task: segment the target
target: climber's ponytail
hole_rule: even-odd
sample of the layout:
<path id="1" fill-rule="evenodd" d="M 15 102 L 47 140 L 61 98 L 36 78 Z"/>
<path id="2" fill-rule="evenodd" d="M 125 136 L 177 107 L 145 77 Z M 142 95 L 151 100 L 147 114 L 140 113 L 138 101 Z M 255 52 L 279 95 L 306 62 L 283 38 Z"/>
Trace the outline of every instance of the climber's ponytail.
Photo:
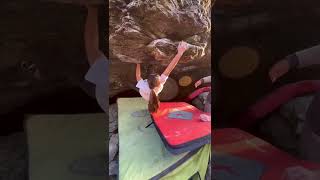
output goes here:
<path id="1" fill-rule="evenodd" d="M 154 89 L 159 86 L 160 86 L 160 76 L 156 74 L 150 74 L 148 78 L 148 84 L 151 91 L 150 92 L 148 105 L 148 109 L 150 113 L 156 113 L 160 105 L 160 102 L 158 97 Z"/>
<path id="2" fill-rule="evenodd" d="M 158 97 L 153 89 L 150 92 L 149 102 L 148 105 L 148 109 L 150 113 L 156 113 L 160 105 L 160 102 Z"/>

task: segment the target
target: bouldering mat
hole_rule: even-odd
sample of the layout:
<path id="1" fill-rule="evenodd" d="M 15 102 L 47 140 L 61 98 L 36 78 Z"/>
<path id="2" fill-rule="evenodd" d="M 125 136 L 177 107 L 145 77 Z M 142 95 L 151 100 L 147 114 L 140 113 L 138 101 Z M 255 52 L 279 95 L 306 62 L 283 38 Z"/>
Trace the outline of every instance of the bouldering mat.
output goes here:
<path id="1" fill-rule="evenodd" d="M 242 114 L 235 117 L 235 122 L 234 127 L 245 129 L 253 125 L 259 120 L 263 118 L 283 105 L 293 99 L 300 96 L 305 96 L 316 92 L 320 90 L 320 80 L 304 80 L 293 83 L 290 83 L 282 86 L 276 89 L 267 95 L 258 100 L 258 101 L 247 109 L 246 112 Z"/>
<path id="2" fill-rule="evenodd" d="M 29 158 L 29 179 L 32 180 L 88 180 L 106 180 L 106 173 L 107 155 L 106 140 L 107 135 L 106 130 L 106 114 L 75 114 L 73 115 L 31 115 L 27 117 L 25 124 L 27 135 Z"/>
<path id="3" fill-rule="evenodd" d="M 210 116 L 209 112 L 208 114 L 187 103 L 183 102 L 162 102 L 157 112 L 151 114 L 153 120 L 156 128 L 159 134 L 167 149 L 173 154 L 177 154 L 193 150 L 207 144 L 211 144 L 211 122 L 204 122 L 199 118 L 203 114 Z"/>
<path id="4" fill-rule="evenodd" d="M 117 100 L 118 108 L 118 116 L 119 148 L 119 180 L 136 180 L 159 179 L 182 180 L 187 180 L 195 174 L 199 173 L 201 178 L 204 179 L 211 151 L 211 145 L 206 145 L 195 150 L 175 155 L 171 154 L 165 147 L 154 125 L 150 124 L 152 121 L 151 117 L 147 110 L 147 103 L 141 98 L 122 98 Z"/>
<path id="5" fill-rule="evenodd" d="M 280 150 L 268 143 L 250 134 L 238 129 L 230 128 L 223 129 L 216 129 L 213 133 L 214 140 L 213 141 L 213 151 L 212 158 L 214 163 L 213 166 L 213 179 L 243 180 L 281 180 L 284 175 L 286 168 L 297 166 L 301 166 L 310 169 L 320 168 L 320 165 L 297 159 L 290 155 Z"/>

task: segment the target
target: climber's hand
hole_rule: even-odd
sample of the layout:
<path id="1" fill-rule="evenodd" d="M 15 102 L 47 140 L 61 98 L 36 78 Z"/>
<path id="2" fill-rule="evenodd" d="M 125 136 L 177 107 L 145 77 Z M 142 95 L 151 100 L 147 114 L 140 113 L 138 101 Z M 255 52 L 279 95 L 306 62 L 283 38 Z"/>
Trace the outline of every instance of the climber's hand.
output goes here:
<path id="1" fill-rule="evenodd" d="M 202 83 L 204 81 L 202 79 L 198 80 L 195 84 L 195 88 L 199 87 Z"/>
<path id="2" fill-rule="evenodd" d="M 279 78 L 285 74 L 289 71 L 290 66 L 288 62 L 289 61 L 283 60 L 282 60 L 278 62 L 272 66 L 269 72 L 269 76 L 272 82 L 274 82 Z"/>
<path id="3" fill-rule="evenodd" d="M 200 114 L 200 120 L 206 122 L 210 122 L 211 120 L 211 116 L 210 116 L 206 114 Z"/>
<path id="4" fill-rule="evenodd" d="M 188 44 L 186 42 L 182 41 L 181 41 L 178 46 L 178 52 L 179 54 L 183 54 L 188 48 Z"/>

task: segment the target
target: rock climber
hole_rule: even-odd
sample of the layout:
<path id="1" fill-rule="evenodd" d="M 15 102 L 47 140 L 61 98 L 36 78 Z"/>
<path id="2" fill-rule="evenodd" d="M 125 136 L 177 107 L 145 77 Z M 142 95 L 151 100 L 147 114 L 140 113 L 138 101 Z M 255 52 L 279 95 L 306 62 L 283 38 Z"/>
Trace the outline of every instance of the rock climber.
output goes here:
<path id="1" fill-rule="evenodd" d="M 299 112 L 304 112 L 305 121 L 300 132 L 298 129 L 298 125 L 289 124 L 288 118 L 294 119 L 291 114 L 286 117 L 279 117 L 278 114 L 282 114 L 281 109 L 285 109 L 281 106 L 279 113 L 273 113 L 270 118 L 262 122 L 263 125 L 271 124 L 267 128 L 273 140 L 272 144 L 276 144 L 279 146 L 286 146 L 291 148 L 291 146 L 283 145 L 289 143 L 290 140 L 296 141 L 298 145 L 298 155 L 302 158 L 311 162 L 320 163 L 320 110 L 320 92 L 317 92 L 312 95 L 313 97 L 308 101 L 304 101 L 304 106 L 302 109 L 306 108 L 306 110 L 299 110 Z M 274 83 L 281 77 L 293 69 L 297 69 L 313 65 L 320 64 L 320 45 L 296 52 L 275 63 L 269 70 L 269 78 Z M 316 180 L 320 179 L 320 169 L 310 169 L 300 166 L 289 166 L 283 173 L 282 180 Z M 288 128 L 289 126 L 294 128 L 295 133 L 291 133 L 291 131 L 287 131 L 283 128 Z M 282 142 L 275 142 L 275 138 L 282 139 Z M 302 117 L 300 113 L 297 118 Z M 290 101 L 289 103 L 298 101 Z M 273 120 L 272 117 L 277 117 Z M 290 122 L 294 122 L 292 119 Z M 278 121 L 284 121 L 281 123 Z"/>
<path id="2" fill-rule="evenodd" d="M 108 112 L 108 72 L 108 61 L 106 57 L 103 53 L 99 48 L 99 42 L 98 19 L 98 5 L 91 5 L 84 1 L 79 1 L 80 5 L 87 7 L 87 15 L 84 28 L 84 33 L 85 49 L 88 61 L 90 67 L 86 74 L 84 78 L 85 80 L 80 85 L 83 90 L 85 90 L 88 95 L 95 97 L 99 105 L 103 111 Z M 106 161 L 107 153 L 99 153 L 92 156 L 90 156 L 74 161 L 70 166 L 70 171 L 73 173 L 80 173 L 83 175 L 102 177 L 106 176 Z"/>
<path id="3" fill-rule="evenodd" d="M 88 71 L 85 76 L 85 81 L 82 85 L 84 90 L 90 95 L 95 97 L 98 103 L 104 112 L 108 112 L 108 99 L 109 101 L 108 94 L 108 61 L 106 57 L 103 52 L 99 49 L 98 16 L 98 8 L 94 6 L 86 5 L 88 11 L 85 24 L 84 38 L 85 42 L 85 48 L 87 57 L 90 67 Z"/>
<path id="4" fill-rule="evenodd" d="M 211 90 L 204 101 L 204 112 L 212 113 L 211 112 Z M 196 80 L 195 86 L 196 88 L 203 84 L 207 83 L 211 83 L 211 76 L 206 76 L 208 77 L 204 77 L 197 81 Z M 200 116 L 200 119 L 203 121 L 211 121 L 211 116 L 209 116 L 204 114 Z"/>
<path id="5" fill-rule="evenodd" d="M 299 153 L 301 156 L 303 158 L 310 161 L 320 163 L 320 102 L 320 92 L 316 92 L 314 96 L 305 106 L 308 108 L 305 114 L 305 121 L 303 124 L 301 133 L 298 140 L 299 148 Z M 274 82 L 282 76 L 289 72 L 290 70 L 300 68 L 306 67 L 312 65 L 320 64 L 320 45 L 318 45 L 307 49 L 296 52 L 290 55 L 276 63 L 270 68 L 269 74 L 271 81 Z"/>
<path id="6" fill-rule="evenodd" d="M 139 90 L 140 95 L 147 101 L 148 101 L 148 109 L 150 113 L 156 113 L 160 105 L 160 103 L 158 95 L 162 90 L 165 83 L 168 77 L 179 61 L 183 54 L 188 48 L 188 44 L 187 43 L 183 41 L 179 43 L 178 48 L 178 52 L 174 58 L 172 60 L 160 77 L 158 74 L 150 74 L 147 79 L 142 79 L 141 76 L 141 71 L 140 64 L 136 64 L 136 78 L 137 82 L 136 86 Z"/>
<path id="7" fill-rule="evenodd" d="M 211 112 L 211 91 L 210 91 L 204 103 L 205 104 L 204 109 L 205 112 Z M 206 76 L 208 77 L 204 77 L 199 80 L 195 83 L 195 86 L 196 88 L 203 84 L 207 83 L 211 83 L 211 76 Z"/>

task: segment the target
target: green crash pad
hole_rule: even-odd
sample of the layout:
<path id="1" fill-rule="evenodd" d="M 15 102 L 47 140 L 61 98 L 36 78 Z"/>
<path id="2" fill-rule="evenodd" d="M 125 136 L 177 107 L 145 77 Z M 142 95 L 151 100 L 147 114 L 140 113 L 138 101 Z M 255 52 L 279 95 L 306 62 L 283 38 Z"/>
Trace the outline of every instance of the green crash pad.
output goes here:
<path id="1" fill-rule="evenodd" d="M 78 114 L 76 115 L 32 115 L 27 118 L 25 126 L 27 132 L 29 157 L 29 180 L 105 180 L 106 178 L 107 151 L 106 146 L 106 114 Z"/>
<path id="2" fill-rule="evenodd" d="M 204 179 L 211 151 L 211 145 L 206 145 L 196 151 L 183 153 L 184 154 L 174 155 L 167 151 L 154 126 L 149 124 L 152 122 L 150 115 L 147 111 L 147 103 L 141 98 L 122 98 L 117 100 L 118 106 L 118 121 L 119 143 L 119 180 L 143 180 L 154 179 L 187 180 L 197 173 L 199 173 L 201 179 Z"/>

